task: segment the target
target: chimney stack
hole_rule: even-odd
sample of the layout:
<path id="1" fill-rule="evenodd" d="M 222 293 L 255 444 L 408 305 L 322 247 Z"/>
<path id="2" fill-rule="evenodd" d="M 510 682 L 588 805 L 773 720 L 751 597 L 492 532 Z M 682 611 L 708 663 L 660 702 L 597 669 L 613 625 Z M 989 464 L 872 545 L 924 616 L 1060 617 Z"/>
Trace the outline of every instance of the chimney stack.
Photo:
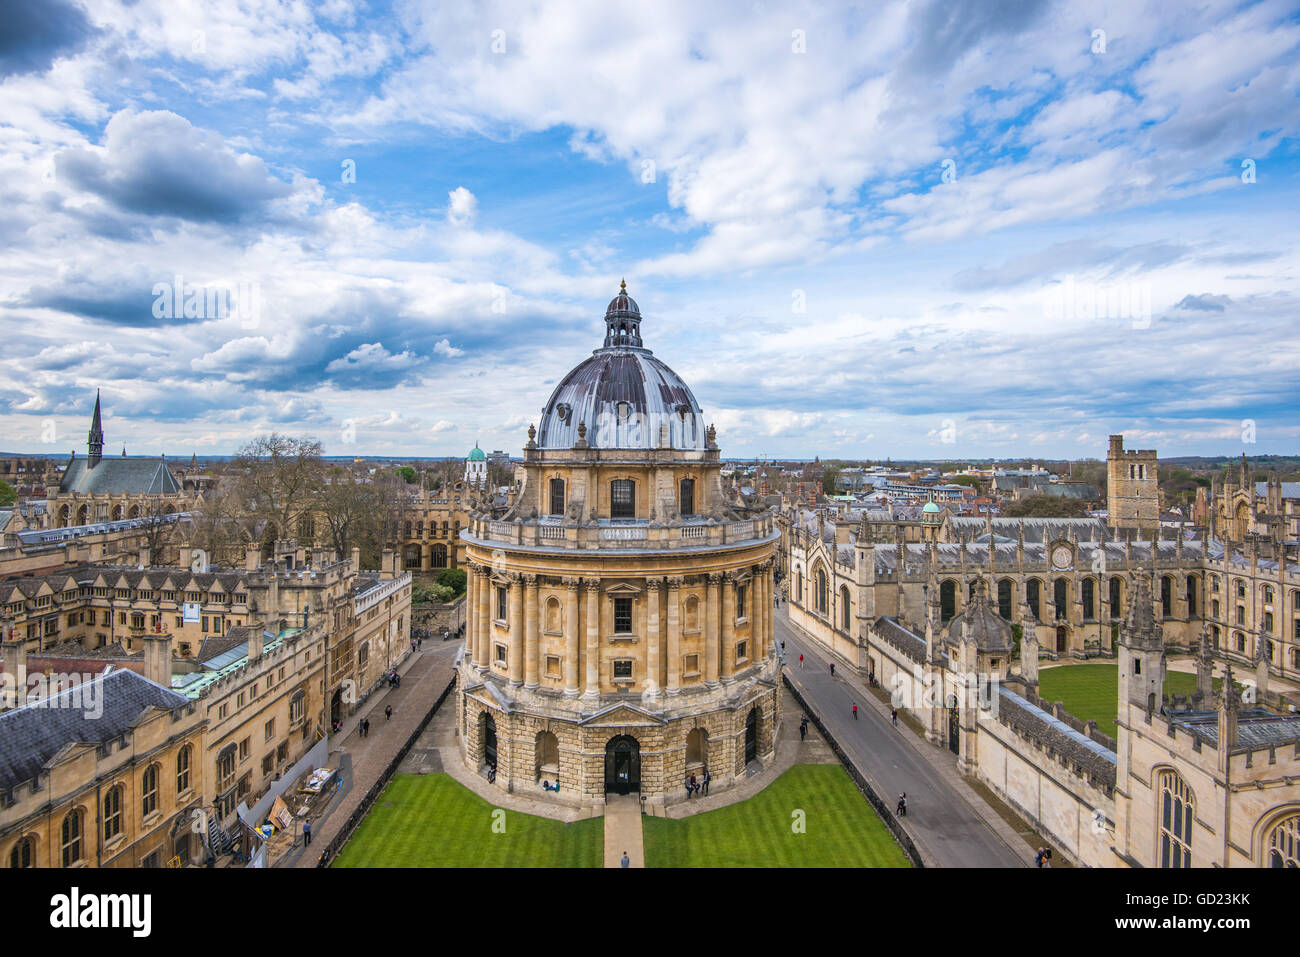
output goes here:
<path id="1" fill-rule="evenodd" d="M 250 571 L 256 571 L 260 565 L 260 550 L 257 545 L 253 544 L 246 545 L 245 564 L 245 570 Z"/>
<path id="2" fill-rule="evenodd" d="M 351 550 L 351 568 L 354 573 L 360 571 L 360 560 L 361 548 L 354 546 Z"/>
<path id="3" fill-rule="evenodd" d="M 165 688 L 171 688 L 171 635 L 153 633 L 144 637 L 144 677 L 149 680 Z"/>
<path id="4" fill-rule="evenodd" d="M 25 702 L 27 683 L 26 640 L 13 640 L 11 631 L 8 638 L 0 646 L 0 653 L 3 657 L 5 673 L 13 676 L 14 701 L 3 701 L 4 707 L 21 707 Z"/>
<path id="5" fill-rule="evenodd" d="M 264 645 L 264 631 L 260 622 L 249 623 L 248 629 L 249 635 L 247 647 L 247 660 L 251 663 L 256 661 L 262 657 Z"/>
<path id="6" fill-rule="evenodd" d="M 396 577 L 396 553 L 390 546 L 383 549 L 380 572 L 382 578 L 392 578 Z"/>

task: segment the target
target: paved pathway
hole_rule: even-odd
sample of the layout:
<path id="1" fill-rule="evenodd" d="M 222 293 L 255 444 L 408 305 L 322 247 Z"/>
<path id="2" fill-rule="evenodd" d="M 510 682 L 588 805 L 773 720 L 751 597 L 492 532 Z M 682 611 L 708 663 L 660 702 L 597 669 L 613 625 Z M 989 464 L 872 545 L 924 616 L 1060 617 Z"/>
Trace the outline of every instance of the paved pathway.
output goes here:
<path id="1" fill-rule="evenodd" d="M 888 708 L 876 698 L 842 661 L 837 661 L 837 676 L 830 678 L 829 659 L 821 647 L 792 626 L 783 610 L 777 614 L 776 639 L 786 642 L 787 675 L 874 789 L 891 805 L 901 792 L 907 793 L 908 814 L 903 823 L 916 845 L 926 866 L 955 867 L 1005 867 L 1028 866 L 1030 848 L 1005 821 L 974 792 L 957 771 L 951 754 L 925 742 L 904 726 L 892 727 Z M 808 660 L 801 670 L 797 659 L 802 652 Z M 860 716 L 855 720 L 850 709 L 856 702 Z"/>
<path id="2" fill-rule="evenodd" d="M 635 794 L 619 795 L 607 795 L 604 818 L 604 867 L 609 868 L 620 868 L 622 855 L 626 852 L 632 868 L 645 868 L 641 809 L 639 796 Z"/>
<path id="3" fill-rule="evenodd" d="M 346 719 L 339 734 L 331 736 L 329 766 L 344 769 L 344 755 L 350 763 L 350 774 L 319 820 L 313 820 L 313 840 L 310 848 L 297 847 L 275 865 L 307 868 L 316 866 L 319 854 L 341 829 L 417 727 L 452 678 L 453 661 L 460 642 L 426 641 L 422 650 L 409 656 L 398 668 L 402 677 L 401 686 L 373 693 L 355 714 Z M 362 717 L 370 718 L 371 729 L 368 737 L 362 739 L 357 728 Z M 384 708 L 392 704 L 394 711 L 391 720 L 385 720 Z"/>

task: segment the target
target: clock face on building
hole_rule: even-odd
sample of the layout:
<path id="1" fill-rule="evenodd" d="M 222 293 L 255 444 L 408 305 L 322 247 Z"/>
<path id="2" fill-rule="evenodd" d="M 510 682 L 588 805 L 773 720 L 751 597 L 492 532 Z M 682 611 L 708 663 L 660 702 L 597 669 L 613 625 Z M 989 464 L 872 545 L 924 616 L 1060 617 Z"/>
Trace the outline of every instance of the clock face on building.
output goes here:
<path id="1" fill-rule="evenodd" d="M 1052 550 L 1051 557 L 1053 568 L 1062 569 L 1069 567 L 1072 562 L 1072 553 L 1069 547 L 1064 545 L 1058 545 Z"/>

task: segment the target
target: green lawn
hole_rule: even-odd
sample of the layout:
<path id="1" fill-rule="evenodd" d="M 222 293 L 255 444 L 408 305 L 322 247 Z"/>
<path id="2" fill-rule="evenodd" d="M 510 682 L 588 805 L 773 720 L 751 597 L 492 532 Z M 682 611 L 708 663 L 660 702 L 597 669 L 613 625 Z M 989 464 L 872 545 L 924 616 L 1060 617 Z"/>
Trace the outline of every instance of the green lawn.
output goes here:
<path id="1" fill-rule="evenodd" d="M 336 867 L 601 867 L 603 862 L 603 820 L 589 819 L 570 824 L 510 811 L 499 811 L 447 775 L 436 773 L 423 775 L 397 774 L 334 862 Z"/>
<path id="2" fill-rule="evenodd" d="M 1116 736 L 1118 669 L 1117 664 L 1082 664 L 1055 667 L 1040 671 L 1039 696 L 1049 702 L 1061 701 L 1068 712 L 1083 721 L 1094 719 L 1102 732 L 1111 736 Z M 1181 672 L 1167 672 L 1164 693 L 1170 695 L 1179 694 L 1190 695 L 1196 688 L 1195 675 Z"/>
<path id="3" fill-rule="evenodd" d="M 647 867 L 909 867 L 910 861 L 840 764 L 796 765 L 753 798 L 731 806 L 681 819 L 643 818 Z M 795 833 L 794 825 L 802 818 L 805 833 Z"/>

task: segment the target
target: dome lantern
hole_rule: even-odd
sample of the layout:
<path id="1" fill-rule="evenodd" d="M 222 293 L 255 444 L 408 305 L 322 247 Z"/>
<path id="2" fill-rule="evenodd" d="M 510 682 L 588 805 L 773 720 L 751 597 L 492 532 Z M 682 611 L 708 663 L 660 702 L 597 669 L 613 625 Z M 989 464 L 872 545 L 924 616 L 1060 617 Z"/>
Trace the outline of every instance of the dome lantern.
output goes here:
<path id="1" fill-rule="evenodd" d="M 638 305 L 627 293 L 625 280 L 620 282 L 620 293 L 609 302 L 605 317 L 607 332 L 604 344 L 606 348 L 625 347 L 641 348 L 643 343 L 639 331 L 641 316 Z"/>

